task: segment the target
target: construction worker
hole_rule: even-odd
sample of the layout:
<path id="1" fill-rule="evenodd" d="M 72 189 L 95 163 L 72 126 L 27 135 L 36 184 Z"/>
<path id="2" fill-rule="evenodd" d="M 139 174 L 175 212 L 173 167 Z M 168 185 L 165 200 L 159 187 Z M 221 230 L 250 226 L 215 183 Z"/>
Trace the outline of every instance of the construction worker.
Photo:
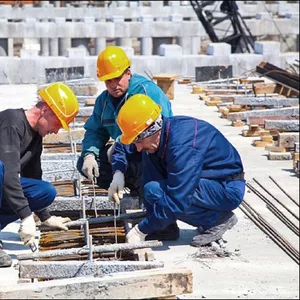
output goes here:
<path id="1" fill-rule="evenodd" d="M 128 232 L 126 240 L 131 243 L 137 243 L 145 240 L 146 236 L 155 231 L 161 230 L 176 220 L 180 220 L 199 229 L 200 234 L 193 238 L 191 245 L 199 247 L 220 239 L 227 230 L 232 228 L 237 222 L 237 218 L 232 211 L 238 207 L 243 199 L 245 188 L 245 184 L 242 161 L 237 151 L 223 135 L 220 131 L 205 121 L 186 116 L 176 116 L 168 118 L 161 115 L 161 107 L 148 96 L 140 94 L 131 97 L 121 108 L 118 115 L 117 122 L 122 132 L 120 143 L 134 145 L 138 152 L 143 152 L 144 180 L 144 197 L 146 208 L 146 217 Z M 116 170 L 123 173 L 126 167 L 122 160 L 122 153 L 118 153 L 117 149 L 113 152 L 112 160 Z"/>
<path id="2" fill-rule="evenodd" d="M 74 119 L 79 109 L 77 98 L 71 89 L 66 85 L 62 83 L 53 83 L 38 91 L 38 101 L 35 106 L 27 110 L 21 109 L 8 109 L 0 112 L 0 224 L 0 230 L 9 224 L 21 218 L 20 228 L 18 232 L 21 240 L 24 244 L 29 246 L 33 245 L 36 233 L 36 226 L 33 212 L 40 220 L 42 224 L 54 228 L 66 230 L 69 229 L 63 223 L 71 220 L 66 218 L 51 216 L 47 208 L 54 200 L 57 192 L 51 183 L 41 180 L 42 174 L 41 164 L 42 140 L 47 134 L 56 133 L 62 127 L 67 130 L 69 130 L 68 124 Z M 9 267 L 12 263 L 10 256 L 0 249 L 0 267 Z"/>
<path id="3" fill-rule="evenodd" d="M 117 172 L 113 174 L 110 162 L 111 153 L 114 151 L 115 144 L 111 147 L 107 143 L 111 138 L 116 141 L 121 132 L 115 120 L 121 107 L 122 107 L 129 97 L 135 94 L 145 94 L 153 98 L 162 108 L 162 115 L 166 117 L 172 116 L 171 104 L 165 93 L 151 80 L 137 74 L 133 74 L 130 68 L 131 64 L 129 59 L 122 48 L 114 46 L 108 46 L 98 55 L 97 64 L 97 76 L 100 81 L 104 81 L 107 89 L 98 96 L 94 108 L 93 113 L 84 126 L 86 131 L 82 143 L 82 152 L 77 164 L 77 169 L 87 178 L 92 181 L 96 176 L 97 185 L 105 190 L 110 187 L 108 196 L 111 201 L 113 197 L 123 197 L 123 190 L 125 186 L 130 189 L 131 195 L 137 195 L 141 198 L 141 187 L 142 177 L 141 154 L 135 151 L 134 154 L 127 153 L 123 158 L 127 166 L 126 172 L 122 173 Z M 178 238 L 179 230 L 177 224 L 173 224 L 170 228 Z"/>

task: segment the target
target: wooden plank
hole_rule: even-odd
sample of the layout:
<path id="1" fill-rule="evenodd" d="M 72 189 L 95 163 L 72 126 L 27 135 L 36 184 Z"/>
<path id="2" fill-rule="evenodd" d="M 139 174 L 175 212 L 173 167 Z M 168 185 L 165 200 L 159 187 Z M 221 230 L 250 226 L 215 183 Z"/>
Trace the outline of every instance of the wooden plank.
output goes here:
<path id="1" fill-rule="evenodd" d="M 264 83 L 260 82 L 258 83 L 253 83 L 253 90 L 255 94 L 259 94 L 274 93 L 276 88 L 276 83 Z"/>
<path id="2" fill-rule="evenodd" d="M 164 263 L 160 261 L 154 261 L 150 262 L 146 261 L 99 261 L 94 260 L 90 261 L 19 261 L 19 278 L 33 278 L 54 279 L 71 278 L 85 276 L 99 277 L 108 274 L 120 272 L 130 272 L 140 270 L 145 270 L 164 267 Z"/>
<path id="3" fill-rule="evenodd" d="M 108 275 L 100 278 L 86 277 L 80 277 L 68 279 L 63 279 L 39 282 L 30 284 L 26 283 L 7 285 L 0 285 L 0 299 L 138 299 L 169 296 L 174 295 L 187 294 L 192 293 L 193 287 L 193 280 L 192 273 L 189 269 L 179 268 L 163 268 L 159 269 L 145 270 L 130 272 L 122 272 Z"/>

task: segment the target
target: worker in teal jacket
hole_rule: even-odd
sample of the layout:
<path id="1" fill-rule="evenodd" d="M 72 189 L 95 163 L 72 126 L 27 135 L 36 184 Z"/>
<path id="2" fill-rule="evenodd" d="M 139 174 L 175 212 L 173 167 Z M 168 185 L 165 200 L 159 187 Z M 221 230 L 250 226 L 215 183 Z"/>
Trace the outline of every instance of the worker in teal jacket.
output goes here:
<path id="1" fill-rule="evenodd" d="M 127 234 L 127 241 L 133 243 L 141 242 L 150 234 L 155 231 L 159 231 L 178 220 L 180 220 L 198 228 L 201 233 L 195 237 L 190 245 L 201 246 L 220 239 L 226 230 L 231 229 L 237 222 L 237 218 L 232 211 L 238 207 L 243 199 L 245 188 L 245 182 L 242 161 L 237 151 L 223 135 L 220 131 L 205 121 L 185 116 L 177 116 L 166 118 L 161 115 L 161 108 L 152 99 L 145 95 L 134 95 L 124 104 L 119 113 L 117 121 L 122 132 L 120 142 L 129 146 L 131 151 L 136 150 L 143 153 L 144 177 L 143 183 L 144 187 L 144 197 L 146 208 L 146 217 Z M 115 174 L 126 171 L 126 166 L 122 159 L 122 155 L 116 149 L 112 157 Z"/>
<path id="2" fill-rule="evenodd" d="M 148 95 L 154 99 L 162 108 L 162 114 L 167 117 L 173 116 L 170 102 L 165 93 L 152 81 L 142 76 L 136 74 L 132 74 L 130 67 L 131 63 L 124 51 L 120 48 L 115 46 L 108 46 L 99 54 L 97 62 L 97 75 L 100 80 L 105 82 L 107 89 L 98 96 L 94 108 L 93 113 L 84 126 L 85 132 L 84 138 L 82 142 L 82 152 L 77 163 L 77 168 L 81 174 L 91 180 L 96 179 L 97 185 L 103 189 L 107 189 L 111 186 L 110 191 L 120 190 L 119 195 L 123 194 L 124 187 L 130 188 L 131 195 L 137 195 L 142 199 L 141 181 L 142 177 L 141 154 L 137 153 L 124 155 L 124 159 L 128 165 L 127 172 L 113 176 L 110 160 L 114 147 L 107 144 L 110 138 L 117 140 L 121 132 L 115 120 L 121 107 L 127 100 L 131 96 L 138 93 Z M 111 200 L 115 192 L 108 194 Z"/>

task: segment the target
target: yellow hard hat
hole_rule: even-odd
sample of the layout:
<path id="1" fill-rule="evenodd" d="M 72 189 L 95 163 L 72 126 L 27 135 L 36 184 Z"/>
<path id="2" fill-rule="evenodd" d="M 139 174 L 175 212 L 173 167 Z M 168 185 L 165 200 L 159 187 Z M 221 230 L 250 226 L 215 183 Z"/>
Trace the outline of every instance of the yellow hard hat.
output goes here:
<path id="1" fill-rule="evenodd" d="M 78 100 L 77 100 L 76 96 L 69 86 L 63 83 L 52 83 L 45 88 L 40 90 L 38 93 L 47 104 L 52 110 L 60 121 L 62 126 L 65 130 L 70 131 L 68 124 L 74 119 L 77 114 L 79 110 Z"/>
<path id="2" fill-rule="evenodd" d="M 159 116 L 162 110 L 160 106 L 148 96 L 143 94 L 136 94 L 129 98 L 124 104 L 121 108 L 117 117 L 116 121 L 120 128 L 122 132 L 120 140 L 122 144 L 129 144 L 133 142 L 137 136 L 150 126 Z"/>
<path id="3" fill-rule="evenodd" d="M 108 46 L 98 55 L 97 64 L 97 76 L 100 81 L 104 81 L 112 79 L 121 76 L 126 69 L 131 65 L 130 61 L 122 48 L 114 46 Z"/>

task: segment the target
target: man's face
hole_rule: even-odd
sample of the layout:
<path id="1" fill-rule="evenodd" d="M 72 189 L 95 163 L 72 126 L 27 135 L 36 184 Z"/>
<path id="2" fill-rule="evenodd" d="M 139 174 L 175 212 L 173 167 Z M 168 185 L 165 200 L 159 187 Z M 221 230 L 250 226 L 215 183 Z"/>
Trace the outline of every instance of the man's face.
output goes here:
<path id="1" fill-rule="evenodd" d="M 108 80 L 105 81 L 105 84 L 108 91 L 113 97 L 118 98 L 124 95 L 126 92 L 129 86 L 129 80 L 131 76 L 131 72 L 128 68 L 121 76 Z"/>
<path id="2" fill-rule="evenodd" d="M 134 142 L 138 152 L 146 151 L 147 152 L 151 154 L 156 152 L 158 148 L 160 140 L 160 135 L 161 131 L 159 131 L 154 134 L 144 139 Z"/>
<path id="3" fill-rule="evenodd" d="M 62 125 L 60 121 L 50 108 L 48 106 L 44 106 L 41 110 L 41 116 L 38 121 L 37 124 L 37 130 L 39 134 L 43 137 L 47 135 L 47 134 L 51 134 L 53 133 L 57 134 Z"/>

